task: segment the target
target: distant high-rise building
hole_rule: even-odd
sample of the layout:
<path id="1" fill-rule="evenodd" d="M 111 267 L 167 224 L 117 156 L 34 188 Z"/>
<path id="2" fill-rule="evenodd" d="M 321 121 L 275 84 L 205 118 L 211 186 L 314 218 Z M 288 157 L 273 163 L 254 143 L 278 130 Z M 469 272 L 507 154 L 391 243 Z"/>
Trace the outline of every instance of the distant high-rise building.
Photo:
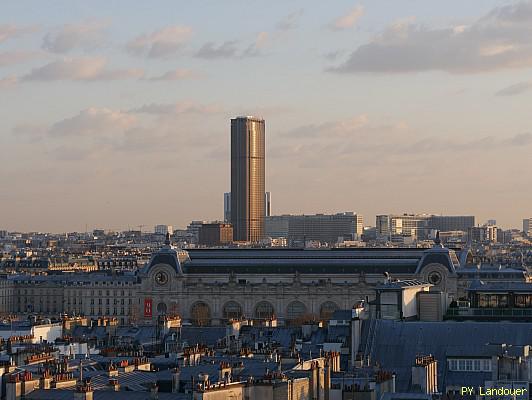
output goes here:
<path id="1" fill-rule="evenodd" d="M 231 222 L 233 226 L 233 237 L 235 241 L 241 241 L 258 242 L 264 235 L 265 195 L 265 123 L 263 119 L 248 116 L 231 119 Z"/>
<path id="2" fill-rule="evenodd" d="M 231 193 L 229 192 L 225 192 L 224 195 L 224 222 L 230 222 L 231 220 Z"/>
<path id="3" fill-rule="evenodd" d="M 524 219 L 523 220 L 523 233 L 527 236 L 532 237 L 532 217 Z"/>
<path id="4" fill-rule="evenodd" d="M 272 215 L 271 210 L 271 192 L 265 192 L 265 216 L 268 217 Z"/>
<path id="5" fill-rule="evenodd" d="M 267 236 L 274 238 L 284 237 L 287 238 L 290 245 L 304 245 L 306 241 L 312 240 L 330 244 L 335 244 L 343 240 L 350 240 L 357 239 L 363 234 L 363 223 L 362 216 L 351 212 L 345 212 L 334 214 L 296 215 L 290 215 L 270 216 L 265 219 L 265 231 Z"/>
<path id="6" fill-rule="evenodd" d="M 443 232 L 457 231 L 468 232 L 468 229 L 475 226 L 475 216 L 452 216 L 436 215 L 432 215 L 429 220 L 429 228 Z"/>
<path id="7" fill-rule="evenodd" d="M 364 224 L 362 215 L 356 214 L 355 215 L 355 232 L 354 230 L 355 235 L 354 239 L 360 239 L 364 232 Z"/>
<path id="8" fill-rule="evenodd" d="M 199 230 L 199 239 L 198 241 L 200 245 L 211 246 L 218 246 L 226 244 L 231 243 L 233 239 L 233 232 L 231 224 L 218 222 L 212 222 L 210 223 L 202 224 Z"/>
<path id="9" fill-rule="evenodd" d="M 154 233 L 157 234 L 166 235 L 167 233 L 171 235 L 173 234 L 173 226 L 169 225 L 156 225 L 154 228 Z"/>
<path id="10" fill-rule="evenodd" d="M 427 238 L 430 232 L 430 228 L 428 225 L 428 221 L 431 217 L 431 215 L 425 214 L 409 214 L 395 215 L 377 215 L 376 220 L 377 240 L 394 240 L 394 237 L 408 237 L 414 240 L 423 240 Z"/>
<path id="11" fill-rule="evenodd" d="M 414 240 L 425 240 L 429 238 L 431 232 L 436 230 L 443 232 L 459 231 L 466 232 L 471 228 L 475 226 L 475 216 L 452 216 L 425 214 L 399 214 L 395 215 L 391 214 L 389 215 L 378 215 L 376 218 L 377 238 L 380 240 L 392 240 L 396 237 L 408 237 Z"/>
<path id="12" fill-rule="evenodd" d="M 468 237 L 469 241 L 477 243 L 493 243 L 497 242 L 497 237 L 498 227 L 489 225 L 483 225 L 485 226 L 473 227 L 468 230 Z"/>
<path id="13" fill-rule="evenodd" d="M 191 242 L 195 244 L 198 243 L 199 239 L 199 231 L 202 225 L 208 223 L 207 221 L 195 220 L 190 222 L 186 229 L 187 234 L 190 238 Z"/>

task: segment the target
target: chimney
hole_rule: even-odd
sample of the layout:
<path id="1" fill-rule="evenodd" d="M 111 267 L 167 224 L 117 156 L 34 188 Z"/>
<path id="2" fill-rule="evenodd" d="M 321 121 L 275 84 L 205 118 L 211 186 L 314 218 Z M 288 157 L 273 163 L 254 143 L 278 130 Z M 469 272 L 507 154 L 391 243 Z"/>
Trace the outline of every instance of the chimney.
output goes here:
<path id="1" fill-rule="evenodd" d="M 220 363 L 219 372 L 219 381 L 220 383 L 224 383 L 226 384 L 231 383 L 232 375 L 232 370 L 231 365 L 227 362 L 223 361 Z"/>
<path id="2" fill-rule="evenodd" d="M 437 385 L 437 362 L 432 354 L 427 356 L 418 356 L 415 360 L 415 364 L 412 368 L 412 387 L 419 392 L 427 394 L 433 394 L 438 392 Z"/>
<path id="3" fill-rule="evenodd" d="M 76 389 L 74 393 L 74 400 L 93 400 L 93 390 L 91 384 L 88 382 L 82 382 Z"/>
<path id="4" fill-rule="evenodd" d="M 117 378 L 110 378 L 108 382 L 108 388 L 112 391 L 119 391 L 120 389 L 120 385 Z"/>
<path id="5" fill-rule="evenodd" d="M 325 360 L 324 369 L 324 400 L 330 400 L 331 379 L 331 366 L 330 359 Z"/>
<path id="6" fill-rule="evenodd" d="M 178 393 L 180 389 L 180 369 L 177 367 L 172 370 L 172 393 Z"/>

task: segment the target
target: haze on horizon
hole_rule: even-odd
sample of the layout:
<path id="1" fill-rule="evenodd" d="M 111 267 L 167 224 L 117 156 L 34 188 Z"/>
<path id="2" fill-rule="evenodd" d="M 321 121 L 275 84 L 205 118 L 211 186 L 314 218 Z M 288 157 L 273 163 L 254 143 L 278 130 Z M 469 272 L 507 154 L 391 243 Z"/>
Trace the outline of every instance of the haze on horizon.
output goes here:
<path id="1" fill-rule="evenodd" d="M 202 2 L 161 0 L 154 2 L 107 1 L 77 2 L 58 0 L 39 7 L 28 0 L 7 0 L 1 5 L 0 32 L 0 229 L 55 232 L 134 228 L 142 224 L 149 228 L 158 223 L 184 227 L 193 219 L 222 219 L 224 193 L 230 189 L 229 158 L 230 118 L 239 115 L 259 115 L 266 119 L 266 189 L 272 192 L 274 214 L 357 211 L 373 226 L 375 214 L 408 212 L 476 215 L 478 224 L 494 217 L 503 228 L 520 227 L 521 219 L 532 215 L 532 142 L 530 105 L 532 98 L 532 1 L 469 0 L 351 1 L 206 1 Z"/>

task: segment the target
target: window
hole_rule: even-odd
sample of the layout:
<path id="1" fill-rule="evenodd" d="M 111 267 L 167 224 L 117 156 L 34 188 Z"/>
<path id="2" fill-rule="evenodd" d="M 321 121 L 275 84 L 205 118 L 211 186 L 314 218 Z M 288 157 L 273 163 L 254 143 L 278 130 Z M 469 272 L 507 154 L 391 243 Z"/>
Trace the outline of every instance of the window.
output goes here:
<path id="1" fill-rule="evenodd" d="M 490 372 L 491 370 L 491 359 L 448 359 L 448 365 L 449 371 L 459 371 Z"/>
<path id="2" fill-rule="evenodd" d="M 305 304 L 299 301 L 293 301 L 287 306 L 286 317 L 289 320 L 296 320 L 300 318 L 303 318 L 307 311 L 306 308 Z"/>
<path id="3" fill-rule="evenodd" d="M 210 310 L 209 306 L 205 303 L 201 302 L 197 302 L 192 306 L 191 311 L 191 315 L 193 324 L 197 326 L 207 326 L 210 322 Z"/>
<path id="4" fill-rule="evenodd" d="M 237 319 L 241 317 L 242 315 L 242 309 L 239 303 L 233 301 L 229 301 L 224 305 L 223 310 L 223 315 L 224 319 L 230 320 L 231 319 Z"/>

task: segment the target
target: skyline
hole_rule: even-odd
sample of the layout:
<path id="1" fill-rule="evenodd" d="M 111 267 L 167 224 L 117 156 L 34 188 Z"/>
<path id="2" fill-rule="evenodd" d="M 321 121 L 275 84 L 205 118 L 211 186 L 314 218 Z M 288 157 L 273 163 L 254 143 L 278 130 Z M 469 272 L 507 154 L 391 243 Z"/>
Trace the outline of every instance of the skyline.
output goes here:
<path id="1" fill-rule="evenodd" d="M 266 189 L 274 195 L 273 214 L 357 211 L 372 225 L 376 214 L 404 212 L 475 215 L 479 223 L 494 217 L 505 228 L 520 227 L 522 219 L 531 215 L 532 187 L 527 182 L 532 144 L 527 103 L 532 95 L 532 48 L 526 41 L 532 31 L 532 1 L 483 1 L 439 3 L 434 1 L 384 2 L 336 2 L 334 7 L 316 2 L 267 3 L 235 1 L 178 7 L 174 2 L 160 1 L 152 8 L 119 1 L 109 5 L 97 0 L 89 6 L 56 1 L 45 10 L 28 10 L 29 2 L 6 2 L 0 25 L 0 96 L 10 101 L 0 109 L 0 185 L 0 229 L 64 232 L 86 227 L 112 229 L 164 223 L 184 226 L 194 219 L 223 219 L 223 193 L 230 190 L 230 118 L 240 115 L 258 115 L 266 119 Z M 226 24 L 234 16 L 245 16 L 236 24 Z"/>

